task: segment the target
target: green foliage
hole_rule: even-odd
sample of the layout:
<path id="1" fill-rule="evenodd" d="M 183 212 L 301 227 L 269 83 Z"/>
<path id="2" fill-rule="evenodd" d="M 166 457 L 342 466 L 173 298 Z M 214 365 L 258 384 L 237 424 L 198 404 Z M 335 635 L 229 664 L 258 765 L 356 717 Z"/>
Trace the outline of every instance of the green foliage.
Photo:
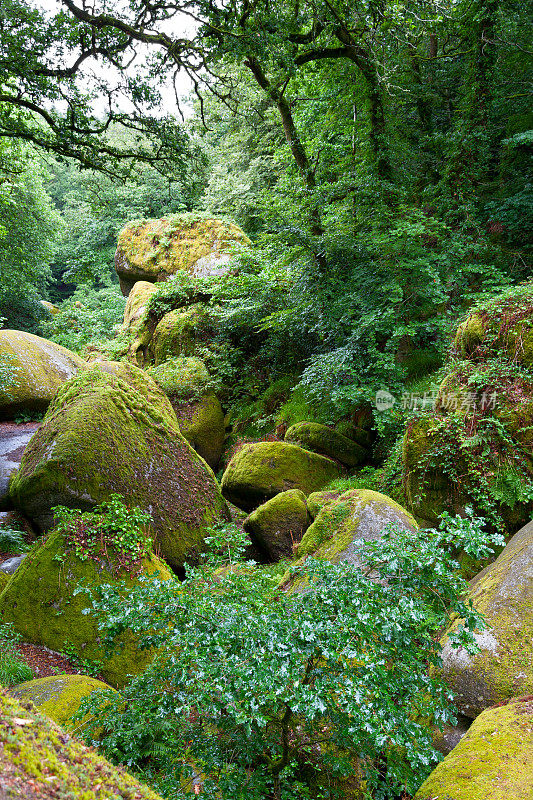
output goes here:
<path id="1" fill-rule="evenodd" d="M 32 670 L 23 660 L 18 653 L 16 646 L 21 637 L 13 628 L 11 624 L 5 623 L 0 626 L 0 685 L 6 687 L 33 679 L 34 675 Z"/>
<path id="2" fill-rule="evenodd" d="M 0 527 L 0 552 L 14 554 L 26 553 L 29 548 L 25 540 L 24 532 L 18 528 L 3 524 Z"/>
<path id="3" fill-rule="evenodd" d="M 7 318 L 8 328 L 34 328 L 44 313 L 39 301 L 39 294 L 45 291 L 51 276 L 49 265 L 62 228 L 61 220 L 44 186 L 45 173 L 35 156 L 28 148 L 2 140 L 0 144 L 0 262 L 2 266 L 2 279 L 0 283 L 0 314 Z"/>
<path id="4" fill-rule="evenodd" d="M 130 509 L 125 505 L 123 496 L 113 493 L 108 500 L 96 506 L 93 512 L 82 512 L 78 509 L 59 506 L 53 508 L 55 524 L 55 531 L 61 533 L 77 557 L 83 561 L 90 559 L 97 561 L 103 554 L 107 556 L 109 551 L 110 561 L 116 574 L 122 571 L 135 572 L 140 566 L 142 558 L 152 552 L 152 539 L 147 531 L 150 515 L 136 507 Z"/>
<path id="5" fill-rule="evenodd" d="M 102 660 L 84 658 L 80 656 L 79 649 L 76 645 L 67 641 L 63 646 L 60 654 L 67 659 L 72 667 L 76 668 L 85 675 L 89 675 L 96 678 L 100 678 L 103 666 L 104 666 Z"/>
<path id="6" fill-rule="evenodd" d="M 378 542 L 358 543 L 365 568 L 308 560 L 300 569 L 307 577 L 311 590 L 288 597 L 274 589 L 267 573 L 250 564 L 221 572 L 214 558 L 188 570 L 184 583 L 154 583 L 131 591 L 124 597 L 112 587 L 104 587 L 92 601 L 101 618 L 100 628 L 108 645 L 124 630 L 132 630 L 142 645 L 161 648 L 152 665 L 117 696 L 102 695 L 89 700 L 80 713 L 92 712 L 106 731 L 101 744 L 107 756 L 140 769 L 173 798 L 183 797 L 183 787 L 197 775 L 206 797 L 260 800 L 274 791 L 279 797 L 305 796 L 313 785 L 324 785 L 324 797 L 335 797 L 335 782 L 353 772 L 357 755 L 374 799 L 414 793 L 438 757 L 432 745 L 429 722 L 439 725 L 454 719 L 449 692 L 427 669 L 440 663 L 439 633 L 455 615 L 464 620 L 455 633 L 456 642 L 473 651 L 473 631 L 484 625 L 476 611 L 460 599 L 467 587 L 450 552 L 460 547 L 473 556 L 487 557 L 502 537 L 485 535 L 482 521 L 469 515 L 465 519 L 444 517 L 439 529 L 414 534 L 392 526 Z M 330 777 L 320 784 L 320 775 Z"/>
<path id="7" fill-rule="evenodd" d="M 84 285 L 77 288 L 70 298 L 59 304 L 60 312 L 41 323 L 41 330 L 46 337 L 71 350 L 79 353 L 90 342 L 97 346 L 100 339 L 107 340 L 118 333 L 119 326 L 122 322 L 126 300 L 121 294 L 117 286 L 100 289 L 95 289 L 88 285 Z"/>

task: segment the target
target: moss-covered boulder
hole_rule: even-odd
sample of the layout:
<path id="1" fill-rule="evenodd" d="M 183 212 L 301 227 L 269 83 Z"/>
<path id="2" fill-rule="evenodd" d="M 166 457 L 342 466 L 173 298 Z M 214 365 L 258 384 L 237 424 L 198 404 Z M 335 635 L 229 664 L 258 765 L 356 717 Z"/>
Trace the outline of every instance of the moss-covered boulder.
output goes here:
<path id="1" fill-rule="evenodd" d="M 93 692 L 100 690 L 112 690 L 108 684 L 87 675 L 73 674 L 64 674 L 62 675 L 50 676 L 29 681 L 10 687 L 9 694 L 21 701 L 30 701 L 43 713 L 58 724 L 67 728 L 73 727 L 71 720 L 74 715 L 79 709 L 82 700 Z"/>
<path id="2" fill-rule="evenodd" d="M 149 353 L 157 366 L 174 357 L 191 357 L 201 355 L 213 335 L 213 329 L 204 306 L 196 304 L 185 310 L 177 310 L 171 311 L 164 315 L 157 325 L 150 343 Z"/>
<path id="3" fill-rule="evenodd" d="M 295 444 L 312 451 L 336 459 L 346 466 L 353 467 L 361 463 L 366 458 L 366 451 L 359 444 L 325 425 L 312 422 L 299 422 L 289 428 L 285 435 L 285 441 Z"/>
<path id="4" fill-rule="evenodd" d="M 45 410 L 62 384 L 74 375 L 84 365 L 84 361 L 72 352 L 55 343 L 29 333 L 13 330 L 0 330 L 0 362 L 8 368 L 10 374 L 8 384 L 0 388 L 0 418 L 12 417 L 16 413 L 22 410 L 40 411 Z"/>
<path id="5" fill-rule="evenodd" d="M 125 308 L 123 322 L 123 329 L 128 330 L 139 325 L 145 314 L 149 300 L 157 288 L 154 284 L 146 281 L 137 281 L 128 296 Z"/>
<path id="6" fill-rule="evenodd" d="M 222 272 L 226 269 L 231 259 L 231 251 L 237 245 L 250 245 L 250 240 L 238 226 L 221 220 L 198 216 L 173 214 L 159 219 L 136 220 L 130 223 L 120 232 L 115 259 L 115 266 L 124 296 L 128 294 L 136 281 L 157 282 L 168 278 L 179 270 L 183 270 L 195 276 L 201 277 Z"/>
<path id="7" fill-rule="evenodd" d="M 285 558 L 291 558 L 310 523 L 305 494 L 299 490 L 293 489 L 278 494 L 259 507 L 244 520 L 244 530 L 249 533 L 251 539 L 265 554 L 269 560 L 275 562 Z"/>
<path id="8" fill-rule="evenodd" d="M 64 731 L 44 714 L 32 708 L 29 703 L 19 701 L 0 690 L 0 797 L 6 800 L 13 798 L 30 798 L 34 800 L 107 800 L 163 800 L 160 796 L 139 782 L 124 770 L 112 765 L 94 750 L 83 745 L 73 737 L 66 735 Z"/>
<path id="9" fill-rule="evenodd" d="M 157 385 L 145 372 L 131 365 L 115 365 L 93 364 L 62 387 L 25 452 L 19 470 L 10 482 L 10 497 L 14 506 L 35 522 L 41 530 L 49 530 L 53 521 L 51 509 L 58 504 L 88 510 L 117 492 L 127 498 L 129 504 L 138 506 L 150 513 L 157 547 L 164 558 L 174 567 L 179 567 L 202 548 L 205 527 L 229 516 L 214 474 L 183 437 L 170 402 Z"/>
<path id="10" fill-rule="evenodd" d="M 197 358 L 174 358 L 148 370 L 148 374 L 152 377 L 169 398 L 176 414 L 181 432 L 191 445 L 214 470 L 218 464 L 223 450 L 225 436 L 225 418 L 220 402 L 213 391 L 209 388 L 210 376 L 203 362 Z"/>
<path id="11" fill-rule="evenodd" d="M 148 358 L 148 348 L 151 341 L 157 320 L 147 313 L 147 309 L 150 298 L 156 290 L 155 284 L 145 281 L 137 281 L 129 294 L 124 313 L 122 331 L 127 343 L 125 350 L 130 361 L 143 367 Z"/>
<path id="12" fill-rule="evenodd" d="M 454 341 L 455 351 L 460 357 L 483 361 L 502 354 L 513 362 L 529 367 L 533 366 L 533 280 L 504 293 L 501 297 L 484 302 L 470 312 L 469 316 L 458 326 Z"/>
<path id="13" fill-rule="evenodd" d="M 222 478 L 221 486 L 224 496 L 241 508 L 251 510 L 279 493 L 292 489 L 299 489 L 306 494 L 316 491 L 340 475 L 340 469 L 336 463 L 329 459 L 286 442 L 259 442 L 244 445 L 232 458 Z"/>
<path id="14" fill-rule="evenodd" d="M 385 495 L 369 490 L 349 490 L 332 502 L 323 506 L 313 523 L 308 528 L 297 549 L 298 559 L 309 555 L 336 563 L 343 561 L 359 565 L 360 559 L 354 544 L 360 540 L 373 541 L 379 539 L 387 525 L 393 523 L 404 529 L 415 531 L 418 527 L 416 521 L 408 512 L 393 500 Z"/>
<path id="15" fill-rule="evenodd" d="M 141 577 L 168 580 L 174 578 L 165 563 L 153 554 L 142 559 L 138 572 L 132 573 L 115 569 L 112 554 L 109 550 L 95 558 L 80 559 L 60 532 L 52 532 L 29 553 L 0 596 L 0 617 L 3 622 L 13 623 L 15 629 L 28 641 L 59 651 L 71 646 L 81 658 L 102 661 L 101 675 L 113 686 L 123 686 L 127 681 L 127 676 L 144 670 L 153 656 L 148 650 L 139 650 L 133 637 L 127 633 L 121 636 L 123 650 L 117 650 L 109 657 L 102 651 L 96 616 L 86 611 L 92 607 L 86 592 L 75 593 L 80 588 L 106 584 L 123 585 L 125 591 L 130 587 L 139 583 Z"/>
<path id="16" fill-rule="evenodd" d="M 522 296 L 508 298 L 489 315 L 488 309 L 458 328 L 455 345 L 465 360 L 458 360 L 456 355 L 449 361 L 447 374 L 441 384 L 433 411 L 410 422 L 404 438 L 403 458 L 404 484 L 410 508 L 418 518 L 434 525 L 443 510 L 458 514 L 467 506 L 472 506 L 481 516 L 489 517 L 492 524 L 512 532 L 529 520 L 533 512 L 533 382 L 528 364 L 528 331 L 533 319 L 533 290 L 524 308 Z M 474 347 L 480 328 L 476 321 L 482 320 L 492 335 Z"/>
<path id="17" fill-rule="evenodd" d="M 457 707 L 465 716 L 474 717 L 489 706 L 519 694 L 533 693 L 533 521 L 515 535 L 494 562 L 472 581 L 473 586 L 468 598 L 484 616 L 488 627 L 475 635 L 480 652 L 471 655 L 462 648 L 453 648 L 445 637 L 444 641 L 442 677 L 453 692 Z"/>
<path id="18" fill-rule="evenodd" d="M 60 309 L 55 305 L 49 301 L 41 300 L 40 305 L 47 311 L 50 316 L 54 316 L 60 313 Z"/>
<path id="19" fill-rule="evenodd" d="M 529 697 L 516 699 L 503 706 L 488 709 L 479 716 L 455 748 L 436 768 L 415 795 L 415 800 L 531 800 L 533 796 L 533 700 Z"/>

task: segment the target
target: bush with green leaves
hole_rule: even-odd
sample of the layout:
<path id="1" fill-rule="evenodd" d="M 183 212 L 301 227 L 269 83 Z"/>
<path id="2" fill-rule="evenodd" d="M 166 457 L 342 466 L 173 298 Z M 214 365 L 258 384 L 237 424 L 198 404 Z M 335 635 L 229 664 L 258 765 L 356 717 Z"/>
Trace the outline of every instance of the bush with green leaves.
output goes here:
<path id="1" fill-rule="evenodd" d="M 29 666 L 20 656 L 16 648 L 16 644 L 20 640 L 20 636 L 13 628 L 11 624 L 8 623 L 0 625 L 0 686 L 9 686 L 33 679 L 34 675 L 32 670 Z"/>
<path id="2" fill-rule="evenodd" d="M 0 552 L 12 554 L 19 554 L 24 553 L 28 550 L 28 546 L 25 540 L 24 532 L 18 528 L 7 525 L 0 525 Z"/>
<path id="3" fill-rule="evenodd" d="M 41 329 L 44 336 L 71 350 L 79 352 L 90 342 L 110 339 L 118 334 L 120 324 L 122 323 L 126 300 L 121 294 L 117 284 L 96 290 L 89 285 L 79 286 L 72 296 L 59 305 L 59 312 L 48 320 L 41 323 Z"/>
<path id="4" fill-rule="evenodd" d="M 312 796 L 335 797 L 335 785 L 359 765 L 375 800 L 414 793 L 439 757 L 434 748 L 429 727 L 455 721 L 451 694 L 429 668 L 440 665 L 439 635 L 453 616 L 464 620 L 453 636 L 454 642 L 474 651 L 473 630 L 483 628 L 482 618 L 460 598 L 468 588 L 451 553 L 461 548 L 476 557 L 489 555 L 502 537 L 483 533 L 483 521 L 468 515 L 465 519 L 445 517 L 439 528 L 416 533 L 391 526 L 379 541 L 358 544 L 364 568 L 309 559 L 297 570 L 307 577 L 306 592 L 282 593 L 267 572 L 249 562 L 221 570 L 212 557 L 196 568 L 188 568 L 184 583 L 154 582 L 130 591 L 125 598 L 114 586 L 101 587 L 92 599 L 108 647 L 122 631 L 131 630 L 142 646 L 161 648 L 151 666 L 118 695 L 96 695 L 83 708 L 94 713 L 97 727 L 107 730 L 100 744 L 107 756 L 137 769 L 172 799 L 183 797 L 183 787 L 201 779 L 203 797 L 227 800 L 257 800 Z"/>

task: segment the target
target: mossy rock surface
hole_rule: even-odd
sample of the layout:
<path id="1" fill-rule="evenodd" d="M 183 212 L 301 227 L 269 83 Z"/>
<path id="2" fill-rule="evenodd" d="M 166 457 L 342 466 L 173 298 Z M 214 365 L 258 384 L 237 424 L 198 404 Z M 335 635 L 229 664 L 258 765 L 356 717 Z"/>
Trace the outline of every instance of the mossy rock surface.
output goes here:
<path id="1" fill-rule="evenodd" d="M 260 506 L 244 520 L 244 530 L 249 533 L 252 542 L 262 550 L 270 561 L 276 562 L 284 558 L 292 558 L 297 545 L 301 540 L 311 521 L 308 513 L 305 494 L 299 490 L 293 489 L 279 494 Z"/>
<path id="2" fill-rule="evenodd" d="M 115 493 L 122 494 L 131 506 L 139 506 L 151 514 L 153 531 L 159 552 L 173 567 L 179 567 L 202 549 L 205 528 L 228 517 L 228 511 L 213 473 L 181 434 L 176 417 L 169 400 L 147 374 L 133 365 L 93 364 L 63 387 L 50 407 L 42 425 L 26 448 L 19 470 L 10 482 L 10 497 L 14 506 L 35 522 L 41 530 L 48 530 L 53 523 L 52 507 L 60 505 L 89 510 Z"/>
<path id="3" fill-rule="evenodd" d="M 338 499 L 343 492 L 339 490 L 326 490 L 312 493 L 307 498 L 307 506 L 308 512 L 314 520 L 317 516 L 322 508 Z"/>
<path id="4" fill-rule="evenodd" d="M 196 357 L 207 346 L 212 336 L 213 332 L 207 313 L 201 304 L 196 304 L 185 310 L 173 310 L 164 315 L 157 325 L 152 337 L 149 350 L 156 366 L 160 365 L 175 357 Z"/>
<path id="5" fill-rule="evenodd" d="M 314 521 L 307 530 L 297 549 L 298 559 L 309 555 L 336 563 L 346 561 L 355 565 L 360 565 L 359 555 L 353 545 L 361 540 L 372 541 L 379 539 L 387 525 L 393 523 L 407 530 L 415 530 L 419 527 L 413 517 L 395 501 L 383 494 L 369 490 L 349 490 L 323 507 Z"/>
<path id="6" fill-rule="evenodd" d="M 0 688 L 0 797 L 10 800 L 15 797 L 25 800 L 114 800 L 163 800 L 160 796 L 139 782 L 124 770 L 112 765 L 94 750 L 83 745 L 73 737 L 67 736 L 64 731 L 44 714 L 6 694 Z"/>
<path id="7" fill-rule="evenodd" d="M 291 489 L 299 489 L 306 495 L 318 490 L 340 475 L 340 467 L 330 459 L 285 442 L 259 442 L 244 445 L 231 460 L 222 478 L 221 486 L 224 496 L 241 508 L 251 510 L 255 508 L 281 492 Z"/>
<path id="8" fill-rule="evenodd" d="M 365 449 L 355 442 L 328 426 L 313 422 L 300 422 L 290 427 L 285 434 L 285 441 L 295 444 L 312 451 L 336 459 L 346 466 L 352 467 L 361 463 L 367 455 Z"/>
<path id="9" fill-rule="evenodd" d="M 436 768 L 415 795 L 415 800 L 533 800 L 533 698 L 521 699 L 514 699 L 505 705 L 485 710 L 474 722 L 468 731 L 454 749 Z"/>
<path id="10" fill-rule="evenodd" d="M 43 308 L 52 316 L 54 316 L 60 313 L 60 309 L 55 305 L 49 301 L 41 300 L 40 303 Z"/>
<path id="11" fill-rule="evenodd" d="M 137 281 L 128 296 L 125 308 L 123 322 L 123 328 L 126 330 L 137 327 L 141 324 L 147 308 L 148 303 L 151 297 L 156 290 L 155 284 L 145 281 Z"/>
<path id="12" fill-rule="evenodd" d="M 101 674 L 112 686 L 123 686 L 129 674 L 137 674 L 146 668 L 152 657 L 149 651 L 139 649 L 131 635 L 125 633 L 120 637 L 124 647 L 107 657 L 102 650 L 96 617 L 91 613 L 83 613 L 92 606 L 86 592 L 75 593 L 78 588 L 107 584 L 124 586 L 124 591 L 139 583 L 141 576 L 163 580 L 174 579 L 164 562 L 153 554 L 142 559 L 138 575 L 113 570 L 112 554 L 102 554 L 96 559 L 80 560 L 59 532 L 53 532 L 31 550 L 0 596 L 0 617 L 3 622 L 13 623 L 15 629 L 28 641 L 46 646 L 58 652 L 71 645 L 80 657 L 103 662 Z"/>
<path id="13" fill-rule="evenodd" d="M 474 717 L 486 708 L 514 696 L 533 692 L 533 521 L 513 537 L 493 564 L 485 568 L 472 582 L 473 587 L 467 598 L 485 618 L 488 628 L 475 634 L 480 651 L 471 656 L 462 648 L 453 648 L 444 637 L 442 677 L 453 692 L 457 707 L 465 716 Z"/>
<path id="14" fill-rule="evenodd" d="M 46 409 L 60 387 L 78 371 L 86 362 L 67 349 L 53 342 L 26 332 L 13 330 L 0 330 L 0 360 L 7 366 L 11 373 L 8 385 L 0 390 L 0 418 L 12 417 L 16 413 L 22 410 L 35 411 L 42 411 Z"/>
<path id="15" fill-rule="evenodd" d="M 213 469 L 218 465 L 223 449 L 226 429 L 224 415 L 220 402 L 213 391 L 209 389 L 210 376 L 205 365 L 199 358 L 174 358 L 148 370 L 148 374 L 153 378 L 169 398 L 176 414 L 181 432 L 190 444 Z"/>
<path id="16" fill-rule="evenodd" d="M 87 675 L 73 674 L 64 674 L 62 675 L 50 676 L 29 681 L 10 687 L 9 694 L 21 701 L 30 701 L 42 712 L 59 725 L 69 728 L 75 727 L 72 721 L 72 717 L 79 709 L 82 700 L 93 692 L 100 690 L 113 690 L 108 684 Z"/>
<path id="17" fill-rule="evenodd" d="M 231 258 L 231 250 L 237 245 L 251 245 L 250 240 L 238 226 L 222 220 L 198 216 L 173 214 L 159 219 L 136 220 L 128 224 L 119 234 L 115 261 L 115 266 L 123 293 L 127 296 L 136 281 L 157 282 L 168 278 L 180 269 L 198 277 L 221 273 L 227 268 Z"/>

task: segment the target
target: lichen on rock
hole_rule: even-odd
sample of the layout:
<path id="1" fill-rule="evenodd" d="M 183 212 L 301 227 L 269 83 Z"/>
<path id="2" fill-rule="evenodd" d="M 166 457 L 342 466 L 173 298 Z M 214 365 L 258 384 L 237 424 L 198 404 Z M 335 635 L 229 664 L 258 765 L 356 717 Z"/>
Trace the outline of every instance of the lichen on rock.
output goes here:
<path id="1" fill-rule="evenodd" d="M 61 674 L 27 681 L 9 688 L 9 694 L 21 701 L 30 701 L 42 712 L 59 725 L 69 728 L 78 727 L 72 723 L 72 717 L 78 712 L 82 700 L 93 692 L 102 690 L 113 691 L 112 687 L 101 681 L 88 675 L 74 674 Z"/>
<path id="2" fill-rule="evenodd" d="M 53 798 L 84 800 L 116 800 L 122 798 L 129 800 L 163 800 L 160 796 L 134 778 L 121 768 L 112 765 L 94 750 L 83 745 L 79 741 L 67 734 L 44 714 L 8 695 L 0 687 L 0 797 L 8 799 L 17 797 L 35 800 L 49 800 Z"/>
<path id="3" fill-rule="evenodd" d="M 519 694 L 533 693 L 533 521 L 513 537 L 493 564 L 486 567 L 472 582 L 472 588 L 467 598 L 484 617 L 488 627 L 474 634 L 479 652 L 470 655 L 464 648 L 453 648 L 445 636 L 443 642 L 441 676 L 453 693 L 456 705 L 462 713 L 469 717 L 474 717 L 489 706 Z M 459 624 L 456 620 L 447 634 Z"/>

